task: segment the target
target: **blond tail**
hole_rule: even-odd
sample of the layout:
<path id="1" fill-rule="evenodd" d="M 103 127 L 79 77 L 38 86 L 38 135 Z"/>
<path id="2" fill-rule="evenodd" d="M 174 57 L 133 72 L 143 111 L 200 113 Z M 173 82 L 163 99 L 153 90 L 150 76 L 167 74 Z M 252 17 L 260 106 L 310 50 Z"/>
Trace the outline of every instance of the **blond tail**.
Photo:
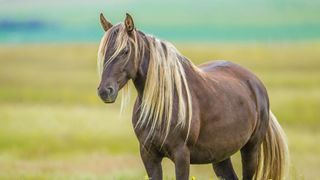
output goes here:
<path id="1" fill-rule="evenodd" d="M 270 180 L 268 179 L 276 180 L 280 180 L 285 179 L 286 174 L 287 174 L 289 159 L 288 147 L 287 144 L 285 134 L 273 113 L 270 111 L 269 125 L 267 131 L 266 135 L 261 146 L 259 155 L 258 164 L 258 170 L 257 168 L 255 179 L 262 180 Z"/>

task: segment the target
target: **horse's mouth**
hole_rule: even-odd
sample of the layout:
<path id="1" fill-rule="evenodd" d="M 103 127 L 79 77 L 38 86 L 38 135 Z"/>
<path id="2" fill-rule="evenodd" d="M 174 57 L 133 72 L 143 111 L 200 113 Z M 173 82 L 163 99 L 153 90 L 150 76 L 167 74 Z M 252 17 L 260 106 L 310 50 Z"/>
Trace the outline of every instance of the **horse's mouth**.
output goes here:
<path id="1" fill-rule="evenodd" d="M 107 99 L 103 99 L 103 102 L 107 104 L 114 103 L 116 99 L 117 98 L 109 98 Z"/>

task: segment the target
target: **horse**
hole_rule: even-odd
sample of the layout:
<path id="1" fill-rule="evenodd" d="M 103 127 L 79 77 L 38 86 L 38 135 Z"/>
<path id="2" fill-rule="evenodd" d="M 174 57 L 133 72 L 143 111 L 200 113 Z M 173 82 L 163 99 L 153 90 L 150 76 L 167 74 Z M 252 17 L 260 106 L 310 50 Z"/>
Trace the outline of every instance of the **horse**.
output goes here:
<path id="1" fill-rule="evenodd" d="M 230 157 L 240 150 L 242 162 L 242 179 L 268 179 L 279 180 L 285 178 L 288 159 L 288 149 L 284 132 L 270 109 L 268 94 L 264 85 L 253 73 L 237 64 L 227 61 L 215 61 L 197 66 L 184 56 L 170 43 L 136 29 L 132 16 L 126 14 L 125 20 L 115 25 L 111 24 L 101 12 L 100 22 L 104 30 L 104 34 L 99 45 L 98 56 L 98 70 L 100 74 L 100 83 L 97 90 L 102 101 L 106 103 L 112 103 L 116 100 L 119 90 L 123 89 L 123 95 L 121 109 L 128 103 L 128 83 L 131 79 L 137 92 L 137 97 L 133 108 L 132 121 L 134 131 L 140 146 L 140 155 L 148 176 L 151 180 L 159 180 L 163 179 L 161 162 L 164 157 L 174 161 L 176 180 L 188 180 L 190 164 L 212 164 L 214 171 L 219 178 L 229 180 L 238 179 L 232 165 Z"/>

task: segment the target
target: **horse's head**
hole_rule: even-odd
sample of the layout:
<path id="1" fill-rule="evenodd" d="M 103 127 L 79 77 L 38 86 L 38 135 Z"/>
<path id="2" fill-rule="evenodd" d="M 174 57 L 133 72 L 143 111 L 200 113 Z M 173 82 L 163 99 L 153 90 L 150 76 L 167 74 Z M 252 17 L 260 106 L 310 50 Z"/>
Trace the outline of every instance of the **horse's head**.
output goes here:
<path id="1" fill-rule="evenodd" d="M 100 44 L 98 55 L 98 67 L 100 70 L 101 80 L 100 84 L 98 88 L 98 94 L 102 100 L 106 103 L 113 103 L 116 99 L 118 92 L 130 79 L 134 79 L 138 70 L 138 64 L 137 59 L 138 54 L 136 32 L 132 18 L 128 13 L 124 21 L 125 22 L 113 25 L 105 19 L 101 12 L 100 17 L 101 24 L 105 32 Z"/>

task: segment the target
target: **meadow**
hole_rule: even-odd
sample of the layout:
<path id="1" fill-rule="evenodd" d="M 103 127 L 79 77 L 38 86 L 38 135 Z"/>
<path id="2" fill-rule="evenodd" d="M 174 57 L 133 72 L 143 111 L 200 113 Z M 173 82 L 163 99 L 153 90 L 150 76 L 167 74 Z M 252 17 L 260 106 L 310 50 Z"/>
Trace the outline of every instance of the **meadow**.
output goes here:
<path id="1" fill-rule="evenodd" d="M 39 45 L 0 45 L 0 179 L 134 179 L 143 179 L 146 174 L 139 156 L 138 145 L 130 120 L 132 105 L 121 116 L 119 112 L 119 100 L 114 104 L 105 104 L 101 102 L 96 93 L 96 89 L 99 82 L 96 70 L 96 60 L 97 44 L 43 44 Z M 221 59 L 230 60 L 246 67 L 253 71 L 265 84 L 269 93 L 272 110 L 278 118 L 288 137 L 291 160 L 290 165 L 290 179 L 318 179 L 320 175 L 320 146 L 319 142 L 320 138 L 320 41 L 305 41 L 294 42 L 290 42 L 236 43 L 178 43 L 177 47 L 183 54 L 191 59 L 196 65 L 211 59 Z M 198 179 L 217 179 L 213 172 L 211 165 L 193 165 L 190 174 Z M 168 160 L 164 160 L 164 178 L 173 180 L 174 174 L 173 164 Z M 237 154 L 232 158 L 236 170 L 240 178 L 241 168 L 239 155 Z M 136 98 L 134 91 L 131 102 Z"/>

